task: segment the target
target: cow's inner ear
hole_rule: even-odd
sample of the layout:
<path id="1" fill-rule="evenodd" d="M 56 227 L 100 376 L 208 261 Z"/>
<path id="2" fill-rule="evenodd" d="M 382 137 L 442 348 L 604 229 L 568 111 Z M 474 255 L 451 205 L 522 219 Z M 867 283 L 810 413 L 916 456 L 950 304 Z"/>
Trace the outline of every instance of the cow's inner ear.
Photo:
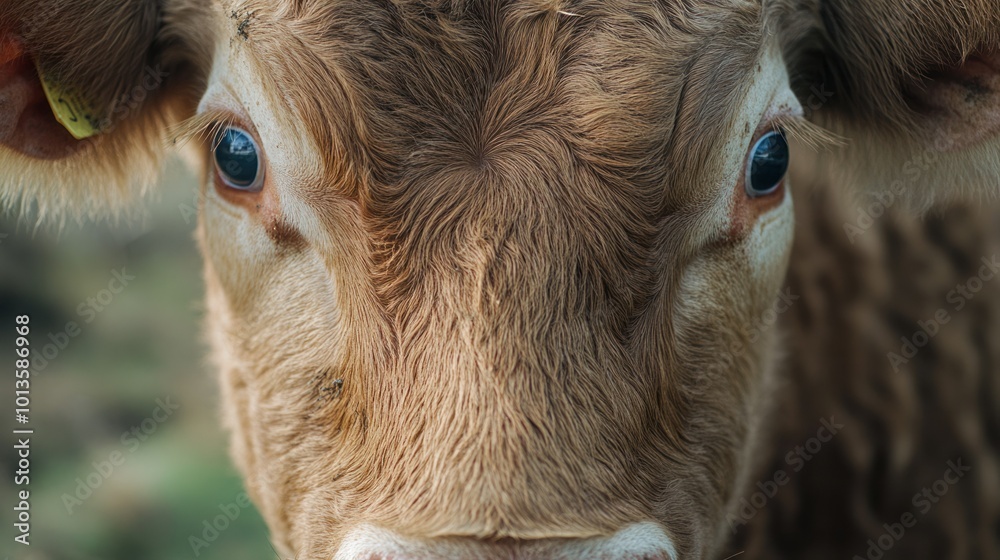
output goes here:
<path id="1" fill-rule="evenodd" d="M 955 66 L 938 68 L 929 73 L 928 77 L 907 90 L 906 94 L 915 112 L 925 119 L 930 132 L 937 136 L 936 145 L 945 150 L 958 150 L 974 146 L 1000 135 L 1000 51 L 996 52 L 975 54 Z"/>
<path id="2" fill-rule="evenodd" d="M 824 123 L 891 137 L 907 136 L 946 145 L 951 142 L 954 151 L 970 148 L 995 133 L 1000 120 L 995 114 L 1000 105 L 1000 4 L 994 0 L 966 0 L 958 3 L 923 0 L 908 2 L 906 10 L 899 10 L 893 0 L 798 0 L 772 3 L 772 27 L 778 32 L 795 89 L 808 109 Z"/>
<path id="3" fill-rule="evenodd" d="M 842 133 L 844 124 L 849 129 L 888 133 L 888 137 L 903 137 L 939 151 L 960 151 L 1000 137 L 1000 50 L 981 50 L 948 64 L 914 64 L 912 68 L 903 69 L 878 61 L 859 63 L 835 51 L 807 50 L 807 41 L 787 43 L 785 55 L 792 63 L 793 87 L 808 112 L 824 125 Z"/>
<path id="4" fill-rule="evenodd" d="M 20 40 L 14 36 L 0 31 L 0 145 L 34 158 L 50 160 L 67 157 L 76 153 L 85 143 L 77 140 L 56 117 L 43 88 L 36 64 Z"/>

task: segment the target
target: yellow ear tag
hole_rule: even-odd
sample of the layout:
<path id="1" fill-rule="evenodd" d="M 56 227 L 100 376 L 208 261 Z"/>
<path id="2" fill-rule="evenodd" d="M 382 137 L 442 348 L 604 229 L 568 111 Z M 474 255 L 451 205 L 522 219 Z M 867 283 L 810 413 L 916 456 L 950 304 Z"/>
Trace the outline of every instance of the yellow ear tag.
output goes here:
<path id="1" fill-rule="evenodd" d="M 92 106 L 76 93 L 62 87 L 53 80 L 46 76 L 40 65 L 38 69 L 43 89 L 56 118 L 78 141 L 95 135 L 100 132 L 100 123 Z"/>

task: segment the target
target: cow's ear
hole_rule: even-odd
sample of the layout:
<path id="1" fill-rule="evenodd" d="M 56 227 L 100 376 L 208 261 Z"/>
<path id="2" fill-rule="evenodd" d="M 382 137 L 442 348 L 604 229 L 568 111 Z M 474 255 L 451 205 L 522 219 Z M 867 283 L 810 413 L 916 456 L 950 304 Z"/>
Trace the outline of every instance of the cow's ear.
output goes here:
<path id="1" fill-rule="evenodd" d="M 892 189 L 914 194 L 909 198 L 928 203 L 936 197 L 987 190 L 1000 193 L 1000 2 L 993 0 L 907 0 L 775 0 L 776 11 L 770 25 L 779 36 L 795 90 L 812 119 L 846 137 L 845 146 L 828 157 L 828 170 L 861 187 L 877 190 Z"/>
<path id="2" fill-rule="evenodd" d="M 187 48 L 178 44 L 177 35 L 165 28 L 174 16 L 166 11 L 173 0 L 85 0 L 67 1 L 41 0 L 34 2 L 3 2 L 0 6 L 0 201 L 6 207 L 35 208 L 40 215 L 112 215 L 128 207 L 157 177 L 163 157 L 168 152 L 170 125 L 194 110 L 197 89 L 191 82 L 198 79 L 181 54 Z"/>

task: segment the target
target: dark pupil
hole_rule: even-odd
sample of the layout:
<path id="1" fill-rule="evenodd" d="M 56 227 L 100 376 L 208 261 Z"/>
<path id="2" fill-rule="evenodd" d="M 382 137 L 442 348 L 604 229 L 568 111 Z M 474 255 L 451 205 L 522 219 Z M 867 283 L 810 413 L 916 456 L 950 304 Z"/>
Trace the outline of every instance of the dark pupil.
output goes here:
<path id="1" fill-rule="evenodd" d="M 215 152 L 215 157 L 220 170 L 224 173 L 227 179 L 235 186 L 246 187 L 253 185 L 258 171 L 258 157 L 254 143 L 246 133 L 233 129 L 228 129 L 222 134 Z"/>
<path id="2" fill-rule="evenodd" d="M 766 192 L 774 189 L 786 174 L 789 164 L 789 148 L 783 136 L 777 133 L 771 133 L 762 140 L 753 155 L 751 171 L 751 188 L 757 192 Z"/>

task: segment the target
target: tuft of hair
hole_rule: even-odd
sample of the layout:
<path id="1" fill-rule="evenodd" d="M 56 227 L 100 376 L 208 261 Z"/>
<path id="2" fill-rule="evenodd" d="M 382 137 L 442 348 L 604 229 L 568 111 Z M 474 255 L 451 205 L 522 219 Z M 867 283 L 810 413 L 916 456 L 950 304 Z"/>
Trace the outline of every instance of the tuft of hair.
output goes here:
<path id="1" fill-rule="evenodd" d="M 158 177 L 170 143 L 167 127 L 193 113 L 209 67 L 212 39 L 206 3 L 193 0 L 122 0 L 114 3 L 101 0 L 40 0 L 36 2 L 8 2 L 0 5 L 0 29 L 15 34 L 25 45 L 29 55 L 61 84 L 84 95 L 93 108 L 110 123 L 100 134 L 74 144 L 61 159 L 38 160 L 0 146 L 0 209 L 35 214 L 39 220 L 119 217 L 141 199 Z"/>
<path id="2" fill-rule="evenodd" d="M 61 83 L 71 84 L 87 95 L 94 108 L 105 114 L 112 114 L 120 103 L 129 103 L 129 92 L 140 79 L 147 66 L 154 63 L 153 43 L 156 39 L 160 20 L 159 2 L 149 0 L 124 0 L 113 2 L 98 0 L 81 0 L 71 3 L 60 0 L 40 0 L 36 2 L 16 2 L 0 7 L 0 27 L 8 28 L 21 37 L 32 57 Z"/>

